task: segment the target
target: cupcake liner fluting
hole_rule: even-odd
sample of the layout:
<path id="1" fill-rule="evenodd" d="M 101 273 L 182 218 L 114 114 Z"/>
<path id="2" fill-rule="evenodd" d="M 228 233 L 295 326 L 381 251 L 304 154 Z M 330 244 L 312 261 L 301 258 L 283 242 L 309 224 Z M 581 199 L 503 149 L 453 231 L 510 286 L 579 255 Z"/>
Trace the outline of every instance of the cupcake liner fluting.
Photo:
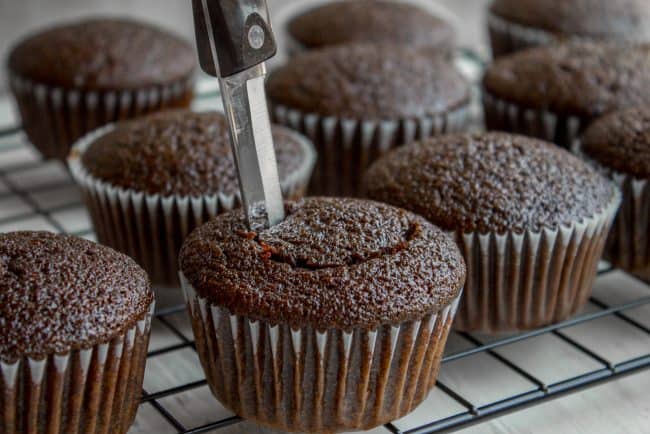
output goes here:
<path id="1" fill-rule="evenodd" d="M 309 195 L 348 196 L 359 196 L 363 174 L 369 165 L 392 148 L 417 140 L 440 134 L 462 131 L 469 119 L 469 104 L 463 105 L 438 116 L 399 120 L 362 120 L 339 118 L 332 116 L 323 116 L 313 113 L 306 113 L 276 103 L 271 109 L 275 121 L 304 134 L 313 142 L 319 156 L 309 188 Z"/>
<path id="2" fill-rule="evenodd" d="M 270 429 L 295 432 L 332 432 L 368 429 L 398 418 L 413 410 L 428 394 L 435 383 L 444 347 L 460 296 L 442 309 L 421 319 L 396 325 L 385 325 L 373 330 L 358 329 L 346 330 L 332 329 L 321 331 L 308 326 L 295 329 L 286 324 L 274 324 L 231 314 L 228 310 L 211 304 L 199 295 L 181 273 L 180 278 L 187 302 L 200 359 L 212 391 L 222 404 L 242 417 Z"/>
<path id="3" fill-rule="evenodd" d="M 482 97 L 483 101 L 486 128 L 489 130 L 509 132 L 540 138 L 558 145 L 566 149 L 570 149 L 574 142 L 588 125 L 589 121 L 576 116 L 567 116 L 559 114 L 547 109 L 533 109 L 524 107 L 512 102 L 501 99 L 491 94 L 484 89 Z"/>
<path id="4" fill-rule="evenodd" d="M 219 214 L 239 207 L 241 202 L 239 192 L 214 194 L 196 197 L 188 196 L 163 196 L 114 186 L 95 177 L 83 167 L 82 158 L 85 150 L 100 137 L 114 129 L 114 125 L 107 125 L 85 136 L 76 143 L 68 161 L 71 174 L 81 188 L 85 204 L 89 212 L 98 241 L 132 257 L 147 271 L 154 283 L 171 287 L 178 285 L 178 254 L 184 240 L 192 230 Z M 300 168 L 283 179 L 281 184 L 284 197 L 293 201 L 302 197 L 307 187 L 316 156 L 309 143 L 296 134 L 295 139 L 300 143 L 305 160 Z"/>
<path id="5" fill-rule="evenodd" d="M 0 431 L 4 434 L 46 433 L 87 434 L 126 434 L 135 417 L 140 401 L 153 307 L 153 303 L 148 313 L 122 335 L 111 340 L 88 348 L 71 350 L 67 353 L 50 355 L 42 359 L 24 357 L 14 362 L 0 362 Z"/>
<path id="6" fill-rule="evenodd" d="M 574 224 L 535 231 L 496 233 L 457 233 L 456 238 L 467 264 L 467 279 L 455 326 L 459 331 L 506 332 L 532 329 L 561 321 L 576 313 L 588 300 L 608 234 L 620 203 L 620 195 L 616 191 L 615 196 L 605 208 L 592 216 Z"/>
<path id="7" fill-rule="evenodd" d="M 630 271 L 640 271 L 650 267 L 650 187 L 646 179 L 638 179 L 622 173 L 612 173 L 611 178 L 621 190 L 623 198 L 621 207 L 613 225 L 607 245 L 605 256 L 614 266 Z"/>
<path id="8" fill-rule="evenodd" d="M 559 40 L 557 36 L 549 32 L 539 29 L 512 22 L 497 15 L 489 11 L 487 17 L 488 29 L 493 57 L 498 57 L 510 54 L 525 49 L 540 46 L 548 45 Z"/>
<path id="9" fill-rule="evenodd" d="M 193 94 L 193 78 L 187 78 L 166 85 L 152 86 L 146 88 L 115 91 L 94 91 L 54 87 L 33 81 L 10 73 L 9 81 L 11 90 L 14 95 L 24 130 L 30 140 L 45 157 L 65 160 L 72 144 L 86 133 L 111 122 L 133 118 L 152 112 L 172 108 L 189 107 Z"/>

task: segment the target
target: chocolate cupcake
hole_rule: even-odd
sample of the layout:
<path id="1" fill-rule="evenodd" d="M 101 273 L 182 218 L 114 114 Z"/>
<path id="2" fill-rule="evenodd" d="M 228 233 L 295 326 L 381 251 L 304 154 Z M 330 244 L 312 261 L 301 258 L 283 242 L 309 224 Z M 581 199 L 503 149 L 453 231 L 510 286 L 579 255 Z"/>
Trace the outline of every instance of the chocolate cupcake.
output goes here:
<path id="1" fill-rule="evenodd" d="M 580 152 L 602 169 L 616 183 L 623 193 L 623 201 L 612 230 L 606 251 L 606 257 L 613 265 L 632 271 L 639 271 L 650 267 L 650 189 L 647 184 L 650 179 L 650 109 L 642 108 L 634 108 L 613 113 L 594 122 L 587 130 L 581 140 Z"/>
<path id="2" fill-rule="evenodd" d="M 16 232 L 0 234 L 0 409 L 0 433 L 97 433 L 126 434 L 135 417 L 139 404 L 154 301 L 147 275 L 131 259 L 108 248 L 76 237 L 42 232 Z"/>
<path id="3" fill-rule="evenodd" d="M 452 239 L 424 219 L 406 211 L 370 201 L 336 198 L 312 198 L 286 204 L 287 218 L 274 227 L 255 233 L 248 231 L 243 213 L 238 211 L 219 216 L 189 235 L 180 254 L 181 280 L 185 290 L 198 351 L 212 391 L 225 406 L 241 416 L 267 427 L 290 432 L 333 432 L 368 429 L 402 416 L 417 406 L 434 386 L 443 350 L 466 275 L 462 257 Z"/>
<path id="4" fill-rule="evenodd" d="M 497 57 L 527 48 L 551 44 L 569 40 L 614 40 L 646 42 L 650 41 L 650 3 L 645 0 L 494 0 L 488 13 L 488 23 L 493 55 Z"/>
<path id="5" fill-rule="evenodd" d="M 488 70 L 483 81 L 486 126 L 490 129 L 514 132 L 545 139 L 568 148 L 590 122 L 606 113 L 633 106 L 650 104 L 650 45 L 619 44 L 571 43 L 528 50 L 497 60 Z"/>
<path id="6" fill-rule="evenodd" d="M 614 185 L 587 164 L 556 146 L 536 139 L 502 133 L 485 133 L 470 135 L 453 135 L 412 144 L 395 151 L 375 163 L 366 174 L 365 183 L 368 196 L 416 212 L 442 228 L 454 233 L 464 255 L 467 266 L 467 282 L 456 325 L 460 330 L 494 332 L 523 330 L 543 326 L 563 320 L 578 311 L 588 299 L 606 238 L 620 201 L 620 195 Z"/>
<path id="7" fill-rule="evenodd" d="M 22 125 L 29 139 L 45 157 L 65 159 L 73 142 L 85 133 L 110 122 L 135 117 L 165 108 L 188 106 L 192 97 L 193 75 L 195 68 L 195 55 L 190 45 L 163 30 L 144 23 L 122 19 L 97 18 L 57 26 L 28 37 L 13 48 L 8 58 L 8 70 L 11 89 L 15 97 L 22 121 Z"/>
<path id="8" fill-rule="evenodd" d="M 465 126 L 470 98 L 470 86 L 450 64 L 440 61 L 434 61 L 416 50 L 404 47 L 375 45 L 350 45 L 309 52 L 295 57 L 286 65 L 274 71 L 269 77 L 267 88 L 275 120 L 305 134 L 313 140 L 320 156 L 310 188 L 310 193 L 343 196 L 357 194 L 362 171 L 374 160 L 389 149 L 413 140 L 460 129 Z"/>
<path id="9" fill-rule="evenodd" d="M 215 112 L 198 113 L 185 110 L 177 110 L 149 115 L 139 119 L 107 126 L 88 135 L 75 144 L 69 160 L 72 175 L 81 187 L 99 241 L 131 256 L 148 271 L 154 283 L 171 286 L 178 285 L 177 256 L 184 239 L 193 229 L 218 214 L 240 205 L 240 196 L 236 170 L 230 144 L 227 122 L 223 115 Z M 296 199 L 301 197 L 306 189 L 315 159 L 314 147 L 304 137 L 283 127 L 273 126 L 273 133 L 282 190 L 285 197 Z"/>
<path id="10" fill-rule="evenodd" d="M 429 52 L 447 55 L 453 51 L 455 36 L 454 27 L 444 19 L 425 10 L 414 4 L 406 2 L 375 0 L 358 0 L 327 2 L 303 12 L 291 18 L 287 25 L 290 52 L 296 53 L 301 51 L 338 45 L 362 43 L 385 44 L 397 44 L 420 48 Z"/>

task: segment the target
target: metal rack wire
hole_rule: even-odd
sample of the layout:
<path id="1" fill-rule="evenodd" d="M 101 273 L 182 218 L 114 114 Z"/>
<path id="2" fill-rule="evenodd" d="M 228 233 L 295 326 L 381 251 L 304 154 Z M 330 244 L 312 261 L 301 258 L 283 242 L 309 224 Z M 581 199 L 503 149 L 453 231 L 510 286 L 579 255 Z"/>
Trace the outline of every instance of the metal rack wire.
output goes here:
<path id="1" fill-rule="evenodd" d="M 650 327 L 629 312 L 650 306 L 650 283 L 628 274 L 628 281 L 646 286 L 647 294 L 633 294 L 623 297 L 626 301 L 613 303 L 595 294 L 590 301 L 590 311 L 564 322 L 529 332 L 493 339 L 466 333 L 455 333 L 453 337 L 466 343 L 464 348 L 446 355 L 442 361 L 442 372 L 449 365 L 470 358 L 483 355 L 507 369 L 508 375 L 523 379 L 531 385 L 527 390 L 480 403 L 446 381 L 442 375 L 436 389 L 455 403 L 458 410 L 441 417 L 432 417 L 428 420 L 389 423 L 385 426 L 386 432 L 410 434 L 419 434 L 448 432 L 569 394 L 650 368 Z M 20 229 L 46 229 L 94 238 L 80 197 L 66 171 L 59 162 L 43 161 L 27 141 L 18 127 L 0 129 L 0 231 Z M 500 350 L 510 346 L 532 341 L 549 335 L 590 361 L 592 368 L 577 375 L 568 375 L 550 382 Z M 649 351 L 615 361 L 603 355 L 596 349 L 572 335 L 568 330 L 580 326 L 588 326 L 606 318 L 614 318 L 634 330 L 641 347 Z M 150 406 L 178 433 L 191 434 L 217 432 L 241 421 L 237 416 L 229 415 L 195 425 L 181 420 L 165 404 L 163 400 L 207 386 L 204 378 L 150 392 L 144 389 L 141 407 Z M 151 350 L 148 354 L 149 361 L 165 356 L 172 356 L 184 351 L 196 351 L 191 335 L 180 328 L 172 318 L 184 315 L 185 305 L 178 305 L 157 312 L 155 321 L 174 337 L 174 342 Z M 620 272 L 604 265 L 600 270 L 598 280 Z M 207 93 L 202 98 L 214 98 L 214 93 Z M 627 288 L 618 288 L 625 293 Z"/>

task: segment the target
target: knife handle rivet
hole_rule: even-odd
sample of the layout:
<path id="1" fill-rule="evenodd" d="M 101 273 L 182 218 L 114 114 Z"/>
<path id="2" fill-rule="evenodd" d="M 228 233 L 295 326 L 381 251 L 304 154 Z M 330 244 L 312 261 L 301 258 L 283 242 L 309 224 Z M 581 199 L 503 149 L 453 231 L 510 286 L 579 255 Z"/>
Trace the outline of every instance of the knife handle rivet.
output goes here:
<path id="1" fill-rule="evenodd" d="M 261 26 L 255 24 L 250 27 L 248 34 L 248 39 L 250 46 L 254 49 L 260 49 L 264 45 L 265 39 L 265 35 L 264 31 Z"/>

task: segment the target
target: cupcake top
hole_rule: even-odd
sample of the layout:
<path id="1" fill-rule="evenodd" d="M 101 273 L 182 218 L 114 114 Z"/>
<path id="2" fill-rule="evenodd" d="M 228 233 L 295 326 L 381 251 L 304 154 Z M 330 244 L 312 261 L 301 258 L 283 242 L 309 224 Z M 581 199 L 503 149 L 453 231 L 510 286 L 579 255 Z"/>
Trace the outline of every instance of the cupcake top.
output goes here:
<path id="1" fill-rule="evenodd" d="M 331 328 L 349 329 L 358 327 L 373 329 L 381 325 L 419 319 L 444 307 L 457 296 L 465 280 L 465 265 L 458 249 L 450 237 L 422 218 L 406 211 L 371 201 L 337 198 L 310 198 L 302 201 L 286 203 L 286 220 L 271 228 L 257 233 L 247 231 L 244 215 L 239 211 L 223 214 L 193 232 L 186 241 L 180 255 L 181 270 L 198 294 L 213 304 L 226 308 L 233 313 L 273 323 L 287 323 L 294 327 L 312 326 L 320 330 Z"/>
<path id="2" fill-rule="evenodd" d="M 447 50 L 452 47 L 454 38 L 454 29 L 449 23 L 412 4 L 378 0 L 355 0 L 330 2 L 312 9 L 292 19 L 288 25 L 289 32 L 293 38 L 307 48 L 320 48 L 326 46 L 356 43 L 387 43 L 404 44 L 420 47 L 437 47 Z"/>
<path id="3" fill-rule="evenodd" d="M 195 53 L 189 44 L 159 28 L 142 22 L 113 18 L 95 18 L 73 23 L 62 24 L 28 37 L 13 48 L 8 61 L 10 71 L 24 78 L 47 85 L 90 90 L 118 90 L 168 84 L 185 78 L 192 74 L 195 68 Z"/>
<path id="4" fill-rule="evenodd" d="M 303 53 L 291 59 L 289 63 L 270 74 L 267 86 L 269 96 L 273 102 L 308 113 L 357 119 L 387 119 L 420 117 L 443 113 L 466 104 L 469 99 L 469 85 L 449 63 L 434 60 L 415 49 L 391 45 L 348 45 Z"/>
<path id="5" fill-rule="evenodd" d="M 76 237 L 45 232 L 13 232 L 0 235 L 0 361 L 11 362 L 25 356 L 41 358 L 54 353 L 64 353 L 74 349 L 86 348 L 108 341 L 124 332 L 131 327 L 147 313 L 154 299 L 146 273 L 131 259 L 109 248 Z"/>
<path id="6" fill-rule="evenodd" d="M 527 50 L 497 60 L 488 70 L 483 81 L 485 90 L 494 96 L 529 108 L 540 109 L 548 109 L 558 114 L 590 118 L 622 108 L 650 103 L 650 45 L 579 43 L 570 43 L 554 46 L 544 47 Z"/>
<path id="7" fill-rule="evenodd" d="M 444 229 L 483 233 L 533 230 L 568 225 L 592 216 L 605 208 L 615 197 L 615 187 L 587 164 L 556 146 L 536 139 L 502 133 L 485 133 L 479 134 L 451 135 L 412 144 L 393 151 L 373 164 L 365 176 L 365 187 L 369 197 L 406 208 L 423 216 Z"/>
<path id="8" fill-rule="evenodd" d="M 605 167 L 642 179 L 650 179 L 650 108 L 632 108 L 610 114 L 594 122 L 587 130 L 582 139 L 581 149 L 585 154 Z"/>
<path id="9" fill-rule="evenodd" d="M 545 30 L 559 35 L 578 36 L 593 38 L 608 38 L 638 40 L 648 40 L 650 36 L 650 3 L 646 0 L 495 0 L 491 7 L 491 12 L 510 21 L 526 26 Z"/>
<path id="10" fill-rule="evenodd" d="M 81 156 L 82 165 L 92 176 L 109 184 L 150 194 L 192 196 L 212 195 L 220 193 L 235 194 L 239 191 L 236 169 L 233 158 L 226 119 L 222 114 L 215 112 L 192 112 L 188 110 L 175 110 L 150 115 L 136 120 L 119 123 L 110 131 L 91 143 Z M 272 130 L 281 182 L 285 183 L 302 170 L 310 170 L 314 156 L 311 146 L 304 137 L 283 127 L 273 126 Z"/>

